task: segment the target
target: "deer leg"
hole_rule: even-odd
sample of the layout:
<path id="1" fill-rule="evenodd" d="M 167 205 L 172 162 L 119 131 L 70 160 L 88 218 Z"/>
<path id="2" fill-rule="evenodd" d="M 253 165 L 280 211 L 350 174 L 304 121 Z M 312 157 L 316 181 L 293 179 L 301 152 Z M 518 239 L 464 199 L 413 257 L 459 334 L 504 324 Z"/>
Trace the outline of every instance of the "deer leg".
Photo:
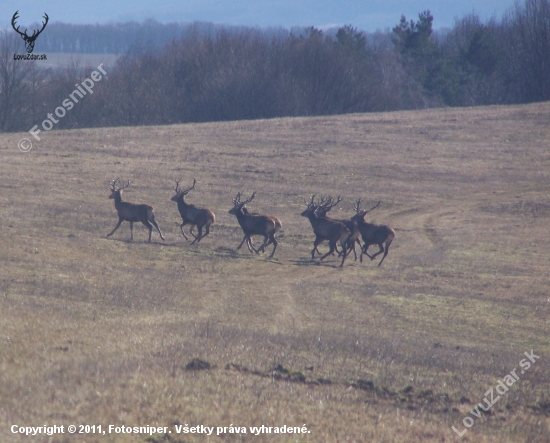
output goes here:
<path id="1" fill-rule="evenodd" d="M 182 223 L 180 226 L 181 231 L 185 239 L 189 241 L 189 239 L 184 232 L 183 227 L 185 224 L 186 223 Z"/>
<path id="2" fill-rule="evenodd" d="M 268 235 L 267 234 L 263 234 L 264 236 L 264 240 L 262 244 L 258 249 L 257 251 L 265 252 L 265 248 L 270 244 L 271 244 L 271 241 Z"/>
<path id="3" fill-rule="evenodd" d="M 238 247 L 237 246 L 237 250 L 239 250 L 247 239 L 247 236 L 246 233 L 242 241 Z M 248 247 L 248 243 L 247 241 L 247 245 Z"/>
<path id="4" fill-rule="evenodd" d="M 358 260 L 357 259 L 357 256 L 355 244 L 359 242 L 358 241 L 357 239 L 353 240 L 349 240 L 347 245 L 348 253 L 347 251 L 348 255 L 352 250 L 354 254 L 354 261 Z"/>
<path id="5" fill-rule="evenodd" d="M 209 226 L 211 226 L 207 224 L 206 226 L 205 224 L 205 232 L 203 236 L 200 238 L 203 238 L 209 234 L 210 230 Z"/>
<path id="6" fill-rule="evenodd" d="M 146 221 L 142 221 L 142 224 L 148 228 L 149 232 L 148 244 L 149 243 L 151 243 L 151 239 L 152 231 L 153 228 L 151 224 L 148 220 L 144 220 Z M 133 224 L 134 223 L 130 222 L 132 228 L 133 225 Z"/>
<path id="7" fill-rule="evenodd" d="M 320 260 L 322 260 L 328 256 L 334 253 L 336 244 L 331 242 L 330 245 L 330 250 L 325 255 L 320 258 Z"/>
<path id="8" fill-rule="evenodd" d="M 153 217 L 148 220 L 154 225 L 158 232 L 162 240 L 165 241 L 165 239 L 162 234 L 159 227 L 154 218 L 155 217 Z M 151 229 L 152 231 L 152 228 Z"/>
<path id="9" fill-rule="evenodd" d="M 130 240 L 133 241 L 133 222 L 130 221 L 131 238 Z"/>
<path id="10" fill-rule="evenodd" d="M 348 255 L 344 255 L 342 259 L 342 261 L 339 267 L 343 267 L 344 262 L 347 256 Z"/>
<path id="11" fill-rule="evenodd" d="M 361 243 L 358 238 L 354 241 L 359 245 L 360 249 L 362 249 L 362 247 Z M 355 260 L 357 260 L 357 254 L 355 252 L 355 245 L 354 243 L 354 248 Z"/>
<path id="12" fill-rule="evenodd" d="M 357 257 L 355 249 L 355 240 L 349 240 L 345 243 L 345 247 L 343 246 L 342 245 L 342 249 L 343 250 L 338 253 L 338 257 L 339 257 L 345 254 L 346 255 L 350 253 L 353 249 L 353 251 L 355 255 L 355 259 L 356 261 Z"/>
<path id="13" fill-rule="evenodd" d="M 202 226 L 198 226 L 198 236 L 195 236 L 195 240 L 190 244 L 194 244 L 195 242 L 199 242 L 202 237 Z M 193 236 L 192 232 L 191 232 L 194 226 L 193 224 L 193 227 L 192 227 L 190 232 Z"/>
<path id="14" fill-rule="evenodd" d="M 250 236 L 248 236 L 247 239 L 247 245 L 250 252 L 253 253 L 259 254 L 258 250 L 254 248 L 254 246 L 252 242 L 252 240 Z"/>
<path id="15" fill-rule="evenodd" d="M 274 254 L 277 247 L 278 243 L 274 236 L 273 234 L 270 244 L 271 243 L 275 244 L 272 252 L 269 257 L 273 257 Z"/>
<path id="16" fill-rule="evenodd" d="M 196 240 L 198 243 L 206 234 L 206 232 L 203 236 L 202 230 L 203 226 L 201 226 L 197 225 L 198 231 L 198 238 Z"/>
<path id="17" fill-rule="evenodd" d="M 193 230 L 195 226 L 196 225 L 192 224 L 190 229 L 189 232 L 195 239 L 196 240 L 197 240 L 197 236 L 193 233 Z M 200 234 L 200 231 L 199 232 Z"/>
<path id="18" fill-rule="evenodd" d="M 370 245 L 368 243 L 364 243 L 363 247 L 362 248 L 360 257 L 360 261 L 362 264 L 363 258 L 362 260 L 363 254 L 367 255 L 367 257 L 371 258 L 367 251 Z"/>
<path id="19" fill-rule="evenodd" d="M 382 266 L 381 265 L 388 253 L 391 242 L 389 243 L 390 244 L 386 243 L 386 246 L 384 254 L 379 264 L 378 265 L 378 266 Z"/>
<path id="20" fill-rule="evenodd" d="M 321 255 L 320 251 L 318 249 L 318 245 L 324 241 L 324 238 L 317 236 L 316 237 L 314 242 L 314 246 L 311 252 L 312 256 L 312 259 L 314 259 L 314 255 L 316 251 L 319 255 Z"/>
<path id="21" fill-rule="evenodd" d="M 373 261 L 377 256 L 385 251 L 382 243 L 381 243 L 377 245 L 380 247 L 378 248 L 380 248 L 378 252 L 374 254 L 370 257 Z"/>
<path id="22" fill-rule="evenodd" d="M 367 252 L 370 245 L 370 244 L 365 243 L 363 247 L 363 252 L 361 253 L 363 253 L 372 260 L 373 258 L 372 256 L 367 253 L 369 252 Z"/>
<path id="23" fill-rule="evenodd" d="M 350 248 L 349 246 L 349 251 L 351 251 L 351 249 L 354 253 L 354 258 L 355 256 L 354 261 L 358 260 L 357 259 L 357 257 L 355 245 L 355 241 L 354 239 L 351 243 Z"/>
<path id="24" fill-rule="evenodd" d="M 259 249 L 261 248 L 256 249 L 254 246 L 253 242 L 252 241 L 252 237 L 249 237 L 250 246 L 251 246 L 253 251 L 257 254 L 259 255 Z"/>
<path id="25" fill-rule="evenodd" d="M 106 237 L 110 237 L 120 226 L 123 221 L 124 221 L 123 219 L 119 218 L 119 220 L 117 224 L 113 230 L 108 234 L 107 233 Z"/>
<path id="26" fill-rule="evenodd" d="M 270 240 L 266 242 L 264 242 L 264 244 L 262 247 L 262 251 L 266 252 L 265 251 L 265 248 L 271 244 L 272 244 L 276 245 L 274 247 L 275 249 L 277 244 L 278 244 L 274 237 L 275 232 L 271 233 L 270 232 L 268 239 Z M 269 256 L 272 257 L 273 253 Z"/>
<path id="27" fill-rule="evenodd" d="M 350 243 L 349 240 L 346 240 L 344 244 L 340 243 L 340 244 L 342 247 L 342 251 L 344 252 L 344 256 L 342 258 L 342 263 L 340 263 L 340 267 L 344 266 L 344 262 L 346 261 L 346 258 L 350 252 L 352 247 L 355 249 L 355 240 L 349 247 Z"/>

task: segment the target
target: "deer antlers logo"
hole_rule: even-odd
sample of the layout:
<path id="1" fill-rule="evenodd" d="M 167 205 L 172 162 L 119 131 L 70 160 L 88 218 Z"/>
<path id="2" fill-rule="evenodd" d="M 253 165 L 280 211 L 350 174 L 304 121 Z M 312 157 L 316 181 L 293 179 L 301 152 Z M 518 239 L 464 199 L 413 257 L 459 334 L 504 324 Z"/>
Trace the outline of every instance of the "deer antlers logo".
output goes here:
<path id="1" fill-rule="evenodd" d="M 30 55 L 34 49 L 34 45 L 37 38 L 45 28 L 48 22 L 49 18 L 45 12 L 44 16 L 45 22 L 42 23 L 42 29 L 38 30 L 34 30 L 33 34 L 31 36 L 27 35 L 27 29 L 23 32 L 19 32 L 19 25 L 16 29 L 16 21 L 19 17 L 18 16 L 18 11 L 13 15 L 11 23 L 13 28 L 17 33 L 21 35 L 21 36 L 25 42 L 26 52 Z"/>

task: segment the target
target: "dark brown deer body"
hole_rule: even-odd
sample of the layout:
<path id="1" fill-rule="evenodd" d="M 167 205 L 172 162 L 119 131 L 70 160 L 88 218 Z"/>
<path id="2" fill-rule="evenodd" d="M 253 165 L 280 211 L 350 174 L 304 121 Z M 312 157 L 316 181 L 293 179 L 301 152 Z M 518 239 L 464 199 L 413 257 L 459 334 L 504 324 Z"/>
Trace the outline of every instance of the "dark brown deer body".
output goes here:
<path id="1" fill-rule="evenodd" d="M 369 210 L 359 210 L 361 200 L 358 200 L 355 209 L 357 214 L 350 219 L 356 222 L 361 233 L 362 238 L 364 242 L 360 258 L 361 263 L 363 254 L 367 255 L 373 261 L 380 253 L 384 254 L 378 266 L 380 266 L 388 254 L 390 245 L 395 237 L 395 231 L 390 227 L 386 225 L 380 225 L 368 223 L 364 219 L 365 215 L 380 204 L 380 202 Z M 370 245 L 379 245 L 379 251 L 371 256 L 367 252 Z"/>
<path id="2" fill-rule="evenodd" d="M 130 223 L 131 233 L 131 240 L 133 240 L 133 222 L 140 222 L 146 226 L 149 230 L 149 237 L 148 241 L 150 244 L 153 225 L 157 230 L 162 240 L 165 240 L 158 225 L 155 220 L 152 206 L 144 204 L 135 204 L 123 201 L 121 196 L 122 190 L 129 186 L 129 180 L 125 186 L 118 188 L 116 186 L 118 179 L 112 181 L 111 186 L 111 194 L 108 199 L 114 199 L 115 203 L 115 207 L 118 213 L 119 220 L 116 226 L 106 237 L 110 236 L 118 229 L 122 222 L 127 221 Z"/>
<path id="3" fill-rule="evenodd" d="M 330 251 L 320 258 L 322 260 L 337 251 L 336 246 L 339 241 L 342 248 L 342 252 L 343 258 L 340 267 L 342 267 L 347 256 L 348 249 L 347 244 L 351 234 L 344 224 L 338 221 L 327 218 L 323 216 L 319 213 L 319 209 L 322 208 L 322 204 L 315 204 L 313 195 L 305 210 L 300 214 L 309 220 L 316 236 L 314 242 L 314 246 L 311 252 L 313 260 L 315 251 L 319 252 L 317 248 L 319 244 L 326 240 L 329 241 Z"/>
<path id="4" fill-rule="evenodd" d="M 195 186 L 196 181 L 195 178 L 193 184 L 190 188 L 183 190 L 179 190 L 179 179 L 176 183 L 176 187 L 174 189 L 176 193 L 170 200 L 177 202 L 178 208 L 182 219 L 182 223 L 180 226 L 181 231 L 185 239 L 189 240 L 182 228 L 189 223 L 191 226 L 189 232 L 194 238 L 193 242 L 191 244 L 198 242 L 204 237 L 209 234 L 211 224 L 215 223 L 215 214 L 210 210 L 206 208 L 202 208 L 185 202 L 184 198 Z M 196 226 L 198 230 L 198 236 L 194 236 L 193 229 Z M 205 232 L 203 236 L 202 232 L 202 228 L 205 228 Z"/>
<path id="5" fill-rule="evenodd" d="M 317 207 L 316 212 L 318 216 L 324 217 L 330 220 L 337 221 L 344 224 L 351 234 L 347 242 L 346 248 L 348 255 L 350 251 L 354 251 L 354 259 L 357 260 L 357 256 L 355 246 L 356 242 L 361 248 L 361 244 L 359 238 L 361 235 L 359 228 L 356 222 L 352 220 L 348 219 L 336 219 L 328 217 L 327 214 L 341 199 L 339 198 L 335 204 L 332 203 L 332 197 L 329 197 L 326 201 L 322 201 Z"/>
<path id="6" fill-rule="evenodd" d="M 278 218 L 271 216 L 263 215 L 255 213 L 250 213 L 244 206 L 255 198 L 255 191 L 250 198 L 243 202 L 240 202 L 240 192 L 233 201 L 234 207 L 228 211 L 230 214 L 235 215 L 244 233 L 244 237 L 237 250 L 241 248 L 245 241 L 250 252 L 254 252 L 259 254 L 259 251 L 265 251 L 265 248 L 273 243 L 274 247 L 270 257 L 273 257 L 278 244 L 275 235 L 282 227 L 282 223 Z M 251 239 L 252 235 L 260 235 L 264 237 L 264 241 L 260 248 L 255 249 Z"/>

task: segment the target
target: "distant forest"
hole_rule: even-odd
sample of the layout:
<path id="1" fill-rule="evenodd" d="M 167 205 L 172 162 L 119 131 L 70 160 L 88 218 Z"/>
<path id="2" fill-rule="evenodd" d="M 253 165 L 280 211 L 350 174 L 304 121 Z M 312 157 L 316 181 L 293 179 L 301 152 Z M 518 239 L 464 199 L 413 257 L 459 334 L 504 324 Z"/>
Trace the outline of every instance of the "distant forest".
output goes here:
<path id="1" fill-rule="evenodd" d="M 314 27 L 303 29 L 260 29 L 199 24 L 187 25 L 146 22 L 94 26 L 51 24 L 37 42 L 36 52 L 107 53 L 123 54 L 94 87 L 93 94 L 86 95 L 60 118 L 54 128 L 70 128 L 160 124 L 386 111 L 436 107 L 523 103 L 550 100 L 550 0 L 526 0 L 518 3 L 501 18 L 484 22 L 474 13 L 458 19 L 451 30 L 436 32 L 432 30 L 433 16 L 428 10 L 411 19 L 403 16 L 389 32 L 365 33 L 349 25 L 327 33 Z M 96 67 L 76 64 L 55 69 L 42 69 L 39 62 L 13 60 L 13 53 L 23 53 L 21 37 L 10 30 L 0 33 L 0 132 L 27 131 L 35 125 L 41 126 L 48 113 L 52 113 Z"/>

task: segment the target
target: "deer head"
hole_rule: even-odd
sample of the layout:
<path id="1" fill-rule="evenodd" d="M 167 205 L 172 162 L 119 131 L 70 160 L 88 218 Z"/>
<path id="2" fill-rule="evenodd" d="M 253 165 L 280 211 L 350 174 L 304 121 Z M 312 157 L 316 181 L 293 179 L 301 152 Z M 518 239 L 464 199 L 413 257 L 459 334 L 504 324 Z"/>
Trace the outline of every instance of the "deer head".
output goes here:
<path id="1" fill-rule="evenodd" d="M 306 202 L 306 209 L 299 215 L 306 217 L 307 217 L 312 213 L 316 210 L 318 205 L 314 203 L 314 199 L 316 195 L 317 194 L 313 194 L 309 202 Z"/>
<path id="2" fill-rule="evenodd" d="M 252 196 L 243 202 L 240 201 L 241 193 L 239 192 L 237 193 L 235 198 L 233 200 L 234 207 L 230 210 L 228 212 L 233 215 L 236 215 L 244 209 L 245 205 L 249 203 L 254 199 L 256 192 L 255 190 L 251 195 Z"/>
<path id="3" fill-rule="evenodd" d="M 117 187 L 116 183 L 118 182 L 119 178 L 116 179 L 111 181 L 110 190 L 111 188 L 111 194 L 108 199 L 114 199 L 118 196 L 120 196 L 121 191 L 129 186 L 130 182 L 129 180 L 125 185 L 121 187 Z"/>
<path id="4" fill-rule="evenodd" d="M 19 17 L 18 16 L 18 10 L 17 12 L 13 15 L 11 23 L 13 28 L 17 33 L 21 35 L 25 43 L 26 51 L 29 55 L 33 52 L 36 39 L 45 28 L 48 22 L 49 18 L 45 12 L 44 16 L 45 22 L 42 23 L 42 28 L 39 30 L 35 30 L 31 36 L 27 35 L 27 29 L 23 33 L 19 31 L 19 25 L 16 29 L 16 21 Z"/>
<path id="5" fill-rule="evenodd" d="M 324 217 L 331 209 L 339 204 L 342 200 L 343 199 L 339 196 L 337 197 L 337 201 L 333 203 L 333 198 L 330 196 L 326 198 L 322 198 L 318 205 L 317 206 L 314 213 L 317 217 Z"/>
<path id="6" fill-rule="evenodd" d="M 179 188 L 179 183 L 181 179 L 180 180 L 176 180 L 176 186 L 177 187 L 173 188 L 176 193 L 171 199 L 171 201 L 177 201 L 179 198 L 184 196 L 188 194 L 195 186 L 196 182 L 195 178 L 193 181 L 193 185 L 192 186 L 188 188 L 183 190 Z"/>
<path id="7" fill-rule="evenodd" d="M 356 217 L 363 217 L 369 212 L 373 210 L 379 206 L 381 202 L 382 201 L 380 201 L 370 209 L 368 210 L 361 210 L 360 207 L 361 203 L 361 199 L 358 199 L 354 207 L 354 211 L 355 211 L 357 215 L 353 217 L 352 216 L 352 220 Z"/>

